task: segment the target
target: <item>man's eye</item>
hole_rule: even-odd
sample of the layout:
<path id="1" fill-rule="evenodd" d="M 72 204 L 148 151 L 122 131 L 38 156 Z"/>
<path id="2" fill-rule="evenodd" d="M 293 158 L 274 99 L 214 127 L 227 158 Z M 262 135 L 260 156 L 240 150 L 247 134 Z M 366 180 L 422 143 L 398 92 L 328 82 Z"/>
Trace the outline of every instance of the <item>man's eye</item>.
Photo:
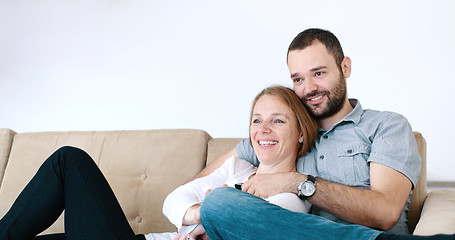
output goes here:
<path id="1" fill-rule="evenodd" d="M 296 78 L 292 80 L 296 83 L 298 83 L 302 81 L 302 79 L 300 78 Z"/>
<path id="2" fill-rule="evenodd" d="M 316 72 L 315 75 L 318 76 L 322 76 L 323 74 L 323 72 Z"/>

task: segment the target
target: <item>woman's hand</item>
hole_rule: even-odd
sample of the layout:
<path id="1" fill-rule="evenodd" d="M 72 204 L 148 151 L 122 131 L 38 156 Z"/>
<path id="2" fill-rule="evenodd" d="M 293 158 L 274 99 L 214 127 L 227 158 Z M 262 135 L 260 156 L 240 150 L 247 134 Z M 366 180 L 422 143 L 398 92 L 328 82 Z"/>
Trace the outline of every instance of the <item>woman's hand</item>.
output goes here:
<path id="1" fill-rule="evenodd" d="M 187 211 L 184 216 L 182 221 L 182 225 L 186 225 L 187 226 L 195 224 L 199 224 L 192 232 L 186 235 L 182 235 L 178 234 L 174 239 L 174 240 L 203 239 L 208 239 L 208 238 L 201 224 L 200 213 L 200 208 L 201 204 L 195 204 L 187 209 Z M 209 194 L 211 190 L 212 189 L 208 189 L 205 193 L 205 196 Z M 223 183 L 222 187 L 227 187 L 227 185 Z"/>
<path id="2" fill-rule="evenodd" d="M 189 234 L 183 235 L 178 234 L 174 239 L 175 240 L 209 240 L 209 238 L 206 233 L 202 225 L 203 224 L 198 224 L 196 228 L 191 232 Z"/>
<path id="3" fill-rule="evenodd" d="M 188 208 L 188 209 L 184 217 L 183 218 L 182 224 L 185 225 L 200 224 L 200 204 L 196 204 Z"/>

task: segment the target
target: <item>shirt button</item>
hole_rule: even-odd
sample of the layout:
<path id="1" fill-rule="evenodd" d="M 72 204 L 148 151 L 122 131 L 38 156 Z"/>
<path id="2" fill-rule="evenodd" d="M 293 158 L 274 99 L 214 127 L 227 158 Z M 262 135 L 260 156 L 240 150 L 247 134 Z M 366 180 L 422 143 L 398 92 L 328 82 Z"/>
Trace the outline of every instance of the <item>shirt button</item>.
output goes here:
<path id="1" fill-rule="evenodd" d="M 326 135 L 323 136 L 324 139 L 328 139 L 328 136 Z"/>
<path id="2" fill-rule="evenodd" d="M 138 215 L 135 219 L 135 220 L 137 223 L 141 223 L 142 222 L 142 218 L 139 216 Z"/>
<path id="3" fill-rule="evenodd" d="M 322 161 L 324 159 L 324 155 L 322 155 L 319 157 Z"/>
<path id="4" fill-rule="evenodd" d="M 346 153 L 351 154 L 353 152 L 352 149 L 350 149 L 346 151 L 348 152 Z"/>
<path id="5" fill-rule="evenodd" d="M 147 179 L 147 175 L 144 174 L 140 176 L 141 180 L 144 181 Z"/>

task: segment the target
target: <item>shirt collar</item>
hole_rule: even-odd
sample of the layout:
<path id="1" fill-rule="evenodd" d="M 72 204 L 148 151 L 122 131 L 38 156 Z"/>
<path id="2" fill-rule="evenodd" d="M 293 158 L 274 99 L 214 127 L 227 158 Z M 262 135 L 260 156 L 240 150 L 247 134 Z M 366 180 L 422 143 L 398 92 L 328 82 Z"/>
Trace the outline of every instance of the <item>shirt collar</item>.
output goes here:
<path id="1" fill-rule="evenodd" d="M 327 132 L 327 133 L 332 131 L 335 128 L 340 125 L 347 124 L 345 123 L 353 122 L 357 126 L 360 121 L 360 119 L 363 113 L 363 109 L 360 103 L 357 99 L 349 99 L 349 102 L 353 108 L 353 110 L 340 121 L 332 126 Z M 325 131 L 324 130 L 320 128 L 319 131 L 322 135 Z"/>
<path id="2" fill-rule="evenodd" d="M 353 110 L 339 122 L 353 121 L 357 126 L 363 113 L 363 109 L 360 103 L 357 99 L 349 99 L 349 102 L 353 108 Z"/>

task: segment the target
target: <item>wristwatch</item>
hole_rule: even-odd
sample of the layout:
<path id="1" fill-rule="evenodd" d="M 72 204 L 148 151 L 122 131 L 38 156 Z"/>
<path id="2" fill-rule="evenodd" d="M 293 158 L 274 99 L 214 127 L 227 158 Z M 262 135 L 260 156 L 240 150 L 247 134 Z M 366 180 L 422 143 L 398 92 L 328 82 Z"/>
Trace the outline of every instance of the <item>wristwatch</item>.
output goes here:
<path id="1" fill-rule="evenodd" d="M 315 177 L 311 175 L 307 175 L 307 179 L 299 184 L 298 187 L 298 197 L 304 200 L 306 200 L 312 196 L 315 193 L 316 189 L 315 181 Z"/>

